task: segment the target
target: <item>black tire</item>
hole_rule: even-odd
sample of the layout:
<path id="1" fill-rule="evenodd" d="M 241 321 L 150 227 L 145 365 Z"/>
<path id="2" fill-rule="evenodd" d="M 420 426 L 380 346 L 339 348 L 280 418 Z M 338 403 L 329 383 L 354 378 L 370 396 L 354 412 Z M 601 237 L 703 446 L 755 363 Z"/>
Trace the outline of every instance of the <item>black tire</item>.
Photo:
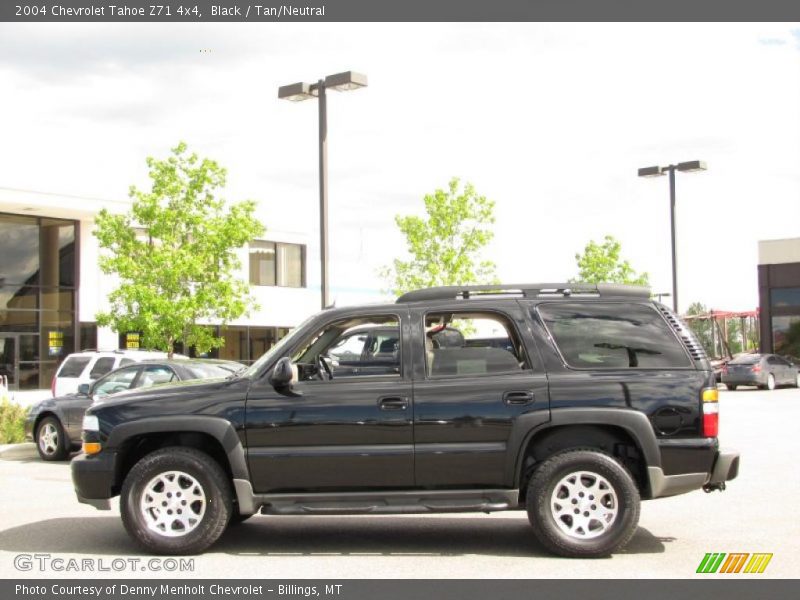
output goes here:
<path id="1" fill-rule="evenodd" d="M 769 372 L 767 379 L 767 384 L 761 388 L 769 391 L 773 391 L 776 387 L 776 380 L 773 374 Z"/>
<path id="2" fill-rule="evenodd" d="M 734 391 L 737 389 L 738 385 L 736 384 L 725 384 L 728 390 L 733 391 Z"/>
<path id="3" fill-rule="evenodd" d="M 37 450 L 41 459 L 47 461 L 62 461 L 68 459 L 69 455 L 69 445 L 63 428 L 58 418 L 54 416 L 47 416 L 39 422 L 36 429 L 35 440 Z"/>
<path id="4" fill-rule="evenodd" d="M 123 524 L 131 537 L 145 550 L 158 554 L 171 554 L 176 555 L 200 553 L 217 541 L 224 531 L 232 515 L 232 495 L 230 481 L 219 464 L 205 453 L 191 448 L 169 447 L 148 454 L 136 463 L 125 478 L 121 492 L 120 507 Z M 174 478 L 169 482 L 186 492 L 188 500 L 176 500 L 182 494 L 178 492 L 169 500 L 171 509 L 164 509 L 171 515 L 185 509 L 190 519 L 189 511 L 197 511 L 203 504 L 196 495 L 189 497 L 195 490 L 194 484 L 198 484 L 205 503 L 203 512 L 187 532 L 181 533 L 185 528 L 172 521 L 172 525 L 156 532 L 157 525 L 153 523 L 154 518 L 161 514 L 161 506 L 145 510 L 141 505 L 145 492 L 152 494 L 155 487 L 148 488 L 158 475 L 179 472 L 185 477 Z M 190 487 L 182 488 L 182 484 L 194 480 Z M 155 492 L 171 496 L 172 492 Z"/>
<path id="5" fill-rule="evenodd" d="M 526 506 L 530 523 L 538 540 L 548 551 L 566 557 L 587 558 L 604 557 L 624 546 L 636 532 L 640 511 L 640 495 L 634 480 L 624 466 L 608 455 L 589 449 L 575 449 L 556 454 L 542 462 L 532 476 L 527 488 Z M 599 519 L 588 519 L 582 535 L 571 514 L 563 513 L 558 521 L 551 507 L 551 501 L 556 487 L 567 490 L 561 483 L 572 475 L 578 473 L 587 474 L 578 482 L 591 482 L 594 475 L 594 486 L 608 485 L 613 493 L 599 486 L 606 508 L 614 506 L 613 495 L 616 495 L 616 515 L 604 527 Z M 600 496 L 596 499 L 587 492 L 578 501 L 587 503 L 585 515 L 600 504 Z M 568 495 L 564 500 L 567 506 L 574 506 Z M 567 533 L 563 528 L 575 527 L 574 533 Z M 597 504 L 591 503 L 590 496 Z"/>

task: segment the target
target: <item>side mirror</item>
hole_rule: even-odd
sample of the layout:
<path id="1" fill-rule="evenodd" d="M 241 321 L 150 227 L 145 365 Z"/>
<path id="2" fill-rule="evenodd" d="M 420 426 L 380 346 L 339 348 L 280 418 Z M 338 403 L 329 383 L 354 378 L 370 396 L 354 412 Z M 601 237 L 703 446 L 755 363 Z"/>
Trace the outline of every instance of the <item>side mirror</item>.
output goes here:
<path id="1" fill-rule="evenodd" d="M 90 389 L 91 385 L 88 383 L 83 383 L 78 386 L 77 393 L 80 395 L 88 396 L 89 394 Z"/>
<path id="2" fill-rule="evenodd" d="M 295 379 L 294 370 L 292 363 L 289 357 L 282 357 L 275 365 L 269 378 L 270 382 L 277 391 L 288 396 L 301 396 L 302 394 L 293 390 L 292 385 Z"/>

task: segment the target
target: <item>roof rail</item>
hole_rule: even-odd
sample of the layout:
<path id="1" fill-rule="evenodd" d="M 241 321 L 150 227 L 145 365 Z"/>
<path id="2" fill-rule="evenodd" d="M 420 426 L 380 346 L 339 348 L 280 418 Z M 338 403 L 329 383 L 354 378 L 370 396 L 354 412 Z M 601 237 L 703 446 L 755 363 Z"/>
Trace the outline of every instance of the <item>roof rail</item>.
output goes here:
<path id="1" fill-rule="evenodd" d="M 566 297 L 579 296 L 649 298 L 651 294 L 649 287 L 609 283 L 541 283 L 537 284 L 503 284 L 489 285 L 443 286 L 416 290 L 402 294 L 395 303 L 405 303 L 421 301 L 462 299 L 466 300 L 471 299 L 503 296 L 533 298 L 556 296 Z"/>

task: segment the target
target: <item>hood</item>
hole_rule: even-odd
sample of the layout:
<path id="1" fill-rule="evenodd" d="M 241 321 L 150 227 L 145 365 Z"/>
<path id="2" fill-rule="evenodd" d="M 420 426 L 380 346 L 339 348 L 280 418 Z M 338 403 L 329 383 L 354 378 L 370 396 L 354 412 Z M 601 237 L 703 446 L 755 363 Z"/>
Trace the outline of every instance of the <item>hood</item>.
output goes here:
<path id="1" fill-rule="evenodd" d="M 163 401 L 173 399 L 178 399 L 190 397 L 194 398 L 208 394 L 218 393 L 221 388 L 231 383 L 235 379 L 221 378 L 214 379 L 199 379 L 168 383 L 154 386 L 143 389 L 135 389 L 120 392 L 95 401 L 93 407 L 117 406 L 125 404 L 154 401 L 158 400 Z"/>

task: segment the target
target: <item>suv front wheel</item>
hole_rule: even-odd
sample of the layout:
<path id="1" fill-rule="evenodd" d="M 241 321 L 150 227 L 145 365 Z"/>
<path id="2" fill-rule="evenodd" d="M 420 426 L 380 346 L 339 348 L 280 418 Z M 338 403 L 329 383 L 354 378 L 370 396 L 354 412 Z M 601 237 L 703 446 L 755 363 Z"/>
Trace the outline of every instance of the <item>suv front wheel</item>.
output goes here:
<path id="1" fill-rule="evenodd" d="M 580 449 L 562 452 L 546 459 L 534 473 L 528 485 L 526 502 L 529 519 L 537 538 L 546 549 L 562 556 L 584 558 L 607 556 L 627 543 L 636 531 L 640 509 L 640 497 L 637 487 L 628 471 L 612 457 L 597 451 Z"/>
<path id="2" fill-rule="evenodd" d="M 218 463 L 206 454 L 190 448 L 170 447 L 153 452 L 139 460 L 129 472 L 122 487 L 120 507 L 123 524 L 130 535 L 147 551 L 162 554 L 192 554 L 201 552 L 216 542 L 227 526 L 232 510 L 232 494 L 226 475 Z"/>

